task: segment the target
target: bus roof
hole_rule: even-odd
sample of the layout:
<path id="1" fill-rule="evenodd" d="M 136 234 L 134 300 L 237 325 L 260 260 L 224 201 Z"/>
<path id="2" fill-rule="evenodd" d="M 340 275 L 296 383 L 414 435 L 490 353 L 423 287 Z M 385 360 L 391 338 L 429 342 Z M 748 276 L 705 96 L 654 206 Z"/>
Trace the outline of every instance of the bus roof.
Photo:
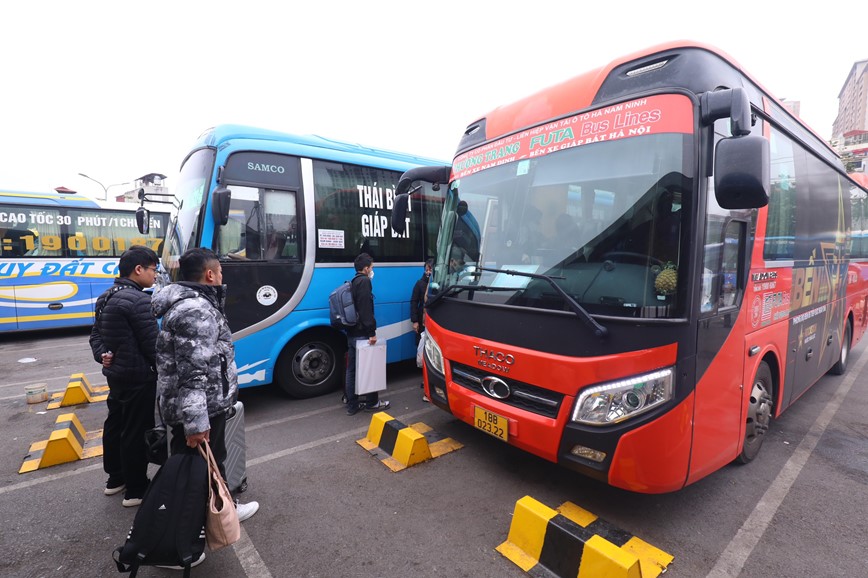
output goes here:
<path id="1" fill-rule="evenodd" d="M 90 198 L 78 195 L 62 194 L 54 192 L 35 193 L 33 192 L 9 191 L 0 189 L 0 203 L 17 205 L 56 206 L 73 206 L 87 208 L 97 208 L 100 206 L 97 202 Z"/>
<path id="2" fill-rule="evenodd" d="M 708 44 L 687 40 L 680 40 L 657 45 L 614 60 L 608 64 L 539 91 L 520 100 L 497 108 L 468 126 L 467 134 L 459 146 L 458 154 L 478 145 L 541 123 L 547 120 L 559 118 L 627 96 L 654 89 L 683 88 L 698 94 L 724 87 L 745 87 L 753 104 L 762 110 L 773 109 L 774 118 L 810 141 L 814 149 L 830 162 L 840 163 L 837 153 L 805 123 L 779 104 L 779 100 L 752 77 L 730 56 L 721 50 Z M 485 130 L 471 131 L 476 126 Z M 645 67 L 648 73 L 638 73 Z"/>
<path id="3" fill-rule="evenodd" d="M 358 164 L 383 165 L 383 160 L 394 161 L 391 165 L 382 168 L 407 169 L 422 165 L 445 165 L 450 163 L 439 160 L 351 143 L 314 135 L 297 135 L 242 125 L 224 124 L 206 130 L 198 139 L 193 150 L 205 147 L 217 148 L 223 143 L 233 140 L 244 140 L 277 143 L 271 146 L 250 146 L 254 150 L 273 150 L 327 160 L 344 161 Z"/>
<path id="4" fill-rule="evenodd" d="M 126 203 L 111 201 L 100 201 L 76 194 L 65 194 L 54 192 L 46 192 L 38 193 L 34 192 L 10 191 L 0 189 L 0 203 L 8 205 L 17 205 L 55 207 L 70 207 L 90 209 L 100 208 L 114 210 L 134 211 L 140 206 L 136 203 Z M 147 206 L 152 213 L 170 213 L 169 209 Z"/>

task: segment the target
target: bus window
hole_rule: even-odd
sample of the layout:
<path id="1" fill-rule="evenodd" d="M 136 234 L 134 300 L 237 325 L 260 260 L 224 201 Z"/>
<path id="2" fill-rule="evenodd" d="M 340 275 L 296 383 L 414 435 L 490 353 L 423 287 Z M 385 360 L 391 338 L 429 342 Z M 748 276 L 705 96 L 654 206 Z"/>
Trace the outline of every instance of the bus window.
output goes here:
<path id="1" fill-rule="evenodd" d="M 297 220 L 295 194 L 290 192 L 283 191 L 265 190 L 263 194 L 263 204 L 265 208 L 265 215 L 266 227 L 265 231 L 264 258 L 268 260 L 296 259 L 300 257 L 297 235 Z"/>
<path id="2" fill-rule="evenodd" d="M 31 232 L 34 238 L 33 246 L 25 246 L 27 256 L 54 257 L 63 255 L 61 239 L 61 224 L 60 212 L 55 209 L 33 209 L 30 214 Z"/>
<path id="3" fill-rule="evenodd" d="M 794 149 L 791 141 L 783 136 L 776 130 L 772 130 L 770 142 L 771 156 L 771 184 L 764 255 L 766 260 L 790 260 L 794 258 L 796 233 L 798 184 Z"/>
<path id="4" fill-rule="evenodd" d="M 422 216 L 418 210 L 418 201 L 411 202 L 409 216 L 410 222 L 406 232 L 399 235 L 393 232 L 389 223 L 394 191 L 401 175 L 399 172 L 334 162 L 313 161 L 316 210 L 317 246 L 317 261 L 331 263 L 347 262 L 351 263 L 360 252 L 368 252 L 378 263 L 393 262 L 415 262 L 422 253 Z"/>
<path id="5" fill-rule="evenodd" d="M 297 225 L 296 201 L 294 192 L 230 185 L 231 199 L 228 223 L 220 228 L 217 243 L 219 255 L 238 260 L 265 260 L 298 259 L 300 254 L 296 229 Z"/>
<path id="6" fill-rule="evenodd" d="M 740 273 L 740 257 L 746 226 L 745 222 L 732 221 L 727 226 L 723 239 L 723 248 L 721 278 L 721 295 L 720 299 L 721 309 L 736 306 L 741 283 L 743 277 Z"/>

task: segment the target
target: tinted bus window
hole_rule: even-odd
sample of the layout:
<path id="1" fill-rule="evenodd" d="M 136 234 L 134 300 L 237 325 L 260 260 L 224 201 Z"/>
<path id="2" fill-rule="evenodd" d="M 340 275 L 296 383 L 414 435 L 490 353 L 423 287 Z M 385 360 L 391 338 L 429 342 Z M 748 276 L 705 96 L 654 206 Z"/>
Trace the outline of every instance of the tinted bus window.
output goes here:
<path id="1" fill-rule="evenodd" d="M 405 234 L 399 235 L 392 230 L 389 223 L 394 195 L 394 191 L 401 174 L 397 172 L 334 162 L 314 161 L 314 175 L 317 239 L 317 262 L 352 262 L 360 252 L 367 252 L 378 262 L 409 262 L 418 261 L 422 252 L 421 219 L 415 218 L 410 211 L 410 226 Z M 416 208 L 419 204 L 411 203 L 411 208 Z"/>

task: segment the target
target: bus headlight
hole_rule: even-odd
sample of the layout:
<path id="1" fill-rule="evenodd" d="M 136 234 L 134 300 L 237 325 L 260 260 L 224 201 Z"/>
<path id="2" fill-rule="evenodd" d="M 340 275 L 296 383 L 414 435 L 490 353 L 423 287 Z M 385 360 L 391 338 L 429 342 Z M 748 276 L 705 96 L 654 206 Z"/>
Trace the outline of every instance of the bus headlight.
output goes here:
<path id="1" fill-rule="evenodd" d="M 429 334 L 426 334 L 424 349 L 429 366 L 440 374 L 445 374 L 442 353 L 438 345 Z"/>
<path id="2" fill-rule="evenodd" d="M 590 387 L 582 391 L 576 402 L 572 417 L 572 421 L 590 425 L 607 425 L 617 423 L 641 414 L 671 399 L 674 370 L 670 367 L 647 374 Z"/>

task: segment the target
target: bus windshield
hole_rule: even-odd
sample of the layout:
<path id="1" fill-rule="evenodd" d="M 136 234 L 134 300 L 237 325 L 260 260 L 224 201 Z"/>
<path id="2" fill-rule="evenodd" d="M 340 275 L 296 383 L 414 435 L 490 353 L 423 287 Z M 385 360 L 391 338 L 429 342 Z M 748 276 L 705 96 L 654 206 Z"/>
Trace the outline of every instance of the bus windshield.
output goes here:
<path id="1" fill-rule="evenodd" d="M 692 192 L 692 133 L 661 133 L 573 146 L 534 158 L 526 158 L 474 172 L 452 181 L 446 198 L 438 249 L 438 260 L 431 287 L 432 294 L 455 285 L 479 285 L 480 291 L 456 291 L 453 298 L 550 310 L 571 310 L 567 301 L 548 281 L 516 273 L 547 275 L 590 314 L 651 318 L 684 316 L 685 298 L 677 272 L 686 261 L 692 232 L 689 218 Z"/>
<path id="2" fill-rule="evenodd" d="M 163 256 L 163 260 L 171 273 L 174 269 L 173 263 L 187 248 L 195 246 L 200 213 L 204 203 L 206 190 L 213 168 L 215 153 L 213 149 L 200 149 L 189 156 L 181 170 L 175 190 L 175 197 L 180 206 L 174 225 L 168 232 Z"/>

